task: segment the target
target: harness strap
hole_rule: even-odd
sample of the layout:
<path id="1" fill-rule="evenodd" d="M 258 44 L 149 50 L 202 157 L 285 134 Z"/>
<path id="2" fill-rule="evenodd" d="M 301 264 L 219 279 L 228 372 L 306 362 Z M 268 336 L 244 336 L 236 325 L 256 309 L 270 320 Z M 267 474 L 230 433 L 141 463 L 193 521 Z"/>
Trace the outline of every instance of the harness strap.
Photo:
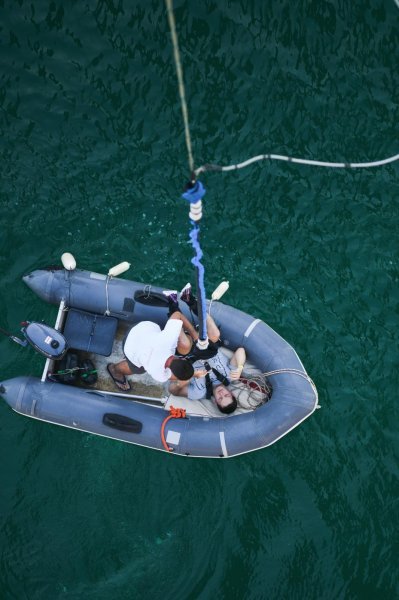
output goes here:
<path id="1" fill-rule="evenodd" d="M 204 365 L 207 370 L 205 377 L 206 393 L 206 397 L 208 400 L 212 398 L 213 388 L 209 373 L 211 369 L 209 365 L 209 363 L 205 362 Z"/>
<path id="2" fill-rule="evenodd" d="M 209 374 L 212 371 L 218 381 L 224 385 L 228 386 L 230 382 L 228 378 L 215 368 L 210 366 L 208 362 L 204 360 L 204 365 L 207 371 L 205 378 L 206 388 L 207 395 L 206 393 L 206 398 L 209 399 L 211 398 L 213 391 L 213 386 Z"/>

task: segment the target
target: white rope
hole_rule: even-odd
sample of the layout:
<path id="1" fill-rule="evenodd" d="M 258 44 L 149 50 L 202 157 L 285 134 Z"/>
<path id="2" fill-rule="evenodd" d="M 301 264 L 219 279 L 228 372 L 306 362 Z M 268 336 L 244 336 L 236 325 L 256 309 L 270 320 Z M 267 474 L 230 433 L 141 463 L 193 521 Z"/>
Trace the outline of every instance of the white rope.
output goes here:
<path id="1" fill-rule="evenodd" d="M 181 64 L 176 27 L 173 10 L 173 5 L 172 0 L 165 0 L 167 9 L 168 18 L 172 39 L 174 58 L 178 81 L 178 86 L 182 112 L 185 131 L 185 137 L 187 149 L 190 172 L 194 172 L 194 164 L 189 126 L 188 112 L 185 94 L 182 65 Z"/>
<path id="2" fill-rule="evenodd" d="M 293 374 L 297 375 L 305 379 L 310 385 L 315 395 L 316 400 L 318 403 L 318 394 L 317 389 L 313 381 L 306 372 L 296 369 L 286 368 L 288 369 L 280 369 L 263 373 L 263 377 L 267 377 L 279 374 L 285 374 L 283 373 Z"/>
<path id="3" fill-rule="evenodd" d="M 330 162 L 299 158 L 292 157 L 274 154 L 262 154 L 264 155 L 259 155 L 237 164 L 226 166 L 211 164 L 206 164 L 195 170 L 195 175 L 198 176 L 201 172 L 210 171 L 221 171 L 225 172 L 240 169 L 262 160 L 278 160 L 293 163 L 332 168 L 349 168 L 353 169 L 358 168 L 366 168 L 382 166 L 399 160 L 399 154 L 380 160 L 375 161 L 358 163 L 344 162 Z"/>
<path id="4" fill-rule="evenodd" d="M 173 10 L 173 0 L 165 0 L 173 47 L 174 59 L 178 82 L 178 87 L 185 132 L 185 136 L 190 172 L 194 172 L 196 177 L 201 173 L 207 171 L 221 171 L 225 172 L 240 169 L 262 160 L 276 160 L 300 164 L 330 168 L 348 168 L 352 169 L 361 168 L 368 168 L 382 166 L 399 160 L 399 154 L 385 159 L 368 162 L 357 163 L 347 162 L 332 162 L 298 158 L 275 154 L 262 154 L 249 159 L 241 163 L 225 166 L 210 164 L 205 164 L 194 171 L 194 163 L 189 125 L 188 111 L 185 92 L 182 64 L 181 64 L 176 25 Z M 399 0 L 394 0 L 395 2 L 399 6 Z"/>

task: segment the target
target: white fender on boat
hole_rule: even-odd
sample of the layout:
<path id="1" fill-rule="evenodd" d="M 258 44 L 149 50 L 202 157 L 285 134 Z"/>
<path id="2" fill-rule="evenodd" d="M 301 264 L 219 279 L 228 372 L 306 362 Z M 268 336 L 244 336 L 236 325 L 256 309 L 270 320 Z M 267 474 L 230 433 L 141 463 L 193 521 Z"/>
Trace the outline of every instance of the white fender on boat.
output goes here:
<path id="1" fill-rule="evenodd" d="M 76 261 L 74 257 L 71 253 L 67 252 L 66 252 L 62 254 L 61 259 L 62 264 L 66 270 L 71 271 L 75 269 L 76 267 Z"/>
<path id="2" fill-rule="evenodd" d="M 222 281 L 217 287 L 214 291 L 211 296 L 212 300 L 219 300 L 229 288 L 229 282 L 227 281 Z"/>
<path id="3" fill-rule="evenodd" d="M 108 275 L 108 276 L 112 277 L 116 277 L 126 271 L 130 268 L 130 264 L 126 261 L 125 261 L 116 265 L 109 270 Z"/>

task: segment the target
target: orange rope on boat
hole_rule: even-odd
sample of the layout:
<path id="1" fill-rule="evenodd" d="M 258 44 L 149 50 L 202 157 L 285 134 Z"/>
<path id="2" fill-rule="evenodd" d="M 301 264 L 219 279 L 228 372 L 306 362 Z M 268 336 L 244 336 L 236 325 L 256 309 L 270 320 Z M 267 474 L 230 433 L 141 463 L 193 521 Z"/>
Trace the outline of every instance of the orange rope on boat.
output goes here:
<path id="1" fill-rule="evenodd" d="M 167 451 L 172 452 L 173 448 L 168 446 L 165 437 L 164 433 L 167 422 L 173 418 L 186 418 L 186 410 L 181 408 L 176 408 L 172 406 L 170 408 L 170 413 L 164 420 L 161 427 L 161 437 L 162 443 L 164 447 Z"/>

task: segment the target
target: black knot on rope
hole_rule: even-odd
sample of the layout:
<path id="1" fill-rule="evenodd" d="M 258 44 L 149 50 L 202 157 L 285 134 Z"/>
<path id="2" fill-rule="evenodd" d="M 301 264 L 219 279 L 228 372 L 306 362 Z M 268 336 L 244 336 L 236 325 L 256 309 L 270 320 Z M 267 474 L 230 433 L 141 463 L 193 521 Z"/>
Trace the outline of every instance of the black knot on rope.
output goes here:
<path id="1" fill-rule="evenodd" d="M 198 180 L 192 182 L 190 181 L 186 184 L 185 191 L 182 195 L 182 197 L 191 203 L 195 203 L 202 199 L 206 192 L 206 190 L 202 183 Z"/>
<path id="2" fill-rule="evenodd" d="M 197 182 L 196 177 L 194 171 L 191 174 L 190 179 L 185 185 L 183 191 L 185 192 L 191 190 L 196 187 Z"/>
<path id="3" fill-rule="evenodd" d="M 186 192 L 194 188 L 196 182 L 188 181 L 185 185 L 183 189 L 184 192 Z"/>

